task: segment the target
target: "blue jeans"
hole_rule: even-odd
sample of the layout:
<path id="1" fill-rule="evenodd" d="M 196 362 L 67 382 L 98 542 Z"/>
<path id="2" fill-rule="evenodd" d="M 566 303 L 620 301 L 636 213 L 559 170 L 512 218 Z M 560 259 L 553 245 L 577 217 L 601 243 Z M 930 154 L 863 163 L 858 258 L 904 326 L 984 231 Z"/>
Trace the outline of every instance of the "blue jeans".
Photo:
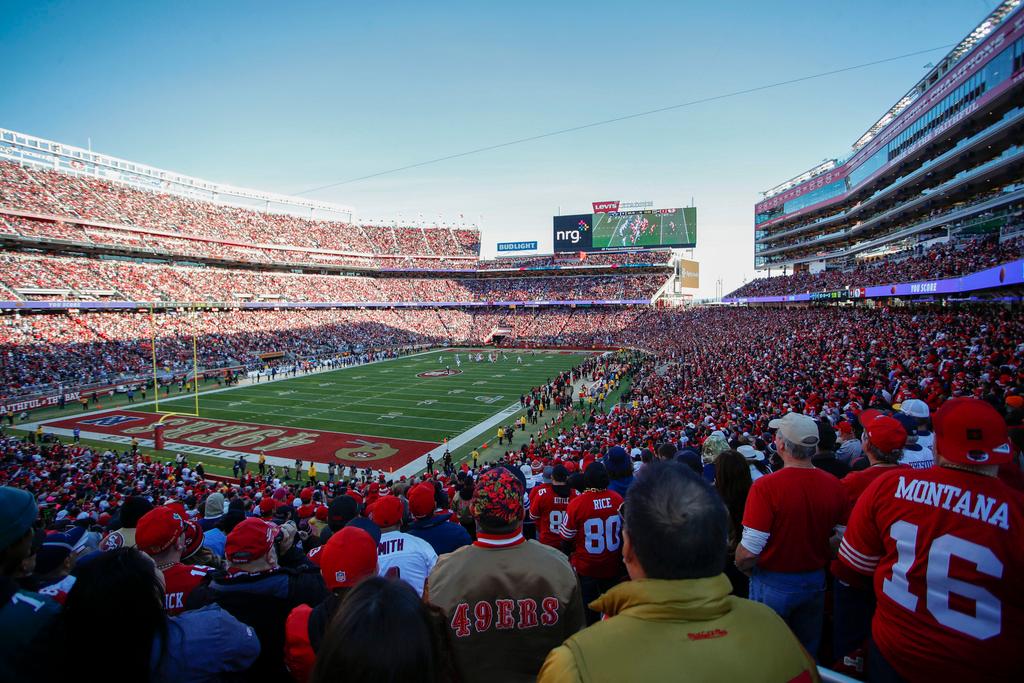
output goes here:
<path id="1" fill-rule="evenodd" d="M 816 658 L 820 642 L 823 624 L 825 589 L 825 575 L 824 570 L 796 573 L 774 572 L 755 568 L 750 583 L 749 596 L 751 600 L 767 605 L 780 615 L 812 657 Z"/>

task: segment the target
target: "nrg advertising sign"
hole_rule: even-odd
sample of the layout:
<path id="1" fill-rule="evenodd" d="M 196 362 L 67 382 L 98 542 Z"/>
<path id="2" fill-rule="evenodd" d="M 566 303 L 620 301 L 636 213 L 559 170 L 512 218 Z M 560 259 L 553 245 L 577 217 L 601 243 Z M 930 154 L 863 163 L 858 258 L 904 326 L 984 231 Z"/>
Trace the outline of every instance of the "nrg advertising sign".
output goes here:
<path id="1" fill-rule="evenodd" d="M 538 241 L 521 241 L 519 242 L 509 242 L 497 243 L 497 252 L 530 251 L 535 251 L 538 247 Z"/>

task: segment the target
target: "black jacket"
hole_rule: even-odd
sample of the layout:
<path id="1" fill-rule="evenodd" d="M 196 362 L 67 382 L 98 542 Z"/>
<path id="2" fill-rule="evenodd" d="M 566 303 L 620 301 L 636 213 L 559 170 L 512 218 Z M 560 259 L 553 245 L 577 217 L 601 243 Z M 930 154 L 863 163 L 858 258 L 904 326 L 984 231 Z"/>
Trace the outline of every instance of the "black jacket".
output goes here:
<path id="1" fill-rule="evenodd" d="M 278 681 L 287 679 L 288 674 L 284 664 L 285 621 L 293 608 L 301 604 L 315 606 L 324 601 L 328 593 L 318 570 L 282 568 L 257 574 L 219 574 L 208 584 L 195 589 L 188 598 L 186 609 L 194 609 L 215 602 L 242 622 L 252 627 L 259 637 L 261 648 L 260 655 L 249 672 L 251 681 Z"/>

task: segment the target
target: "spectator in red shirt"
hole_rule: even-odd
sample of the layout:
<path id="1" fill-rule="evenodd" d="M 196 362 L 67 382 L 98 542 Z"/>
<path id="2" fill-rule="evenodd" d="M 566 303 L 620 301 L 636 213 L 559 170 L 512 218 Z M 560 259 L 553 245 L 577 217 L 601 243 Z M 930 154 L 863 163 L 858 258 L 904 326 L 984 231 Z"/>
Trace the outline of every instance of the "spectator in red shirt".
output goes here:
<path id="1" fill-rule="evenodd" d="M 537 540 L 546 545 L 556 548 L 560 548 L 563 540 L 560 529 L 570 502 L 576 497 L 575 491 L 568 485 L 568 472 L 564 465 L 558 464 L 551 469 L 551 482 L 542 484 L 531 491 L 530 504 L 530 516 L 536 523 L 538 535 Z"/>
<path id="2" fill-rule="evenodd" d="M 568 505 L 565 520 L 561 527 L 560 533 L 572 550 L 570 560 L 579 577 L 584 605 L 588 605 L 621 581 L 625 572 L 621 551 L 621 519 L 618 511 L 623 502 L 623 497 L 609 489 L 609 477 L 605 466 L 599 462 L 594 462 L 586 468 L 584 475 L 585 490 Z M 587 625 L 596 622 L 600 615 L 587 608 Z"/>
<path id="3" fill-rule="evenodd" d="M 833 652 L 837 661 L 860 660 L 853 665 L 857 671 L 863 671 L 863 650 L 857 652 L 865 643 L 870 631 L 871 618 L 875 608 L 875 600 L 869 583 L 857 574 L 843 571 L 840 560 L 834 559 L 832 563 L 832 572 L 836 579 L 833 590 L 834 601 Z M 847 506 L 841 523 L 846 524 L 857 500 L 867 487 L 879 477 L 895 469 L 908 467 L 899 463 L 907 437 L 905 430 L 898 420 L 869 409 L 860 415 L 860 420 L 864 429 L 860 445 L 870 464 L 866 469 L 852 472 L 840 481 L 846 495 Z"/>
<path id="4" fill-rule="evenodd" d="M 182 515 L 168 506 L 158 506 L 149 511 L 139 520 L 136 530 L 136 547 L 154 559 L 157 569 L 162 572 L 165 584 L 165 609 L 170 616 L 181 614 L 185 609 L 185 602 L 194 589 L 207 581 L 207 576 L 214 568 L 198 565 L 185 565 L 180 561 L 186 546 L 186 521 Z"/>
<path id="5" fill-rule="evenodd" d="M 830 539 L 846 508 L 841 483 L 832 475 L 813 466 L 811 459 L 816 452 L 819 437 L 817 423 L 808 416 L 790 411 L 785 417 L 771 421 L 768 428 L 777 429 L 775 445 L 784 465 L 783 469 L 758 479 L 751 487 L 744 512 L 742 539 L 736 553 L 736 565 L 742 571 L 751 572 L 750 599 L 770 606 L 783 618 L 810 654 L 816 657 L 822 631 L 825 589 L 825 569 L 831 557 Z"/>
<path id="6" fill-rule="evenodd" d="M 1024 676 L 1024 661 L 1017 650 L 1024 639 L 1024 598 L 1019 579 L 1024 573 L 1024 549 L 1019 538 L 1024 519 L 1024 505 L 1019 494 L 996 477 L 999 466 L 1012 460 L 1013 450 L 1005 421 L 991 405 L 976 398 L 951 398 L 934 414 L 936 466 L 925 469 L 900 469 L 881 476 L 863 492 L 852 513 L 838 553 L 845 570 L 872 578 L 877 605 L 872 622 L 868 662 L 870 680 L 1021 680 Z"/>

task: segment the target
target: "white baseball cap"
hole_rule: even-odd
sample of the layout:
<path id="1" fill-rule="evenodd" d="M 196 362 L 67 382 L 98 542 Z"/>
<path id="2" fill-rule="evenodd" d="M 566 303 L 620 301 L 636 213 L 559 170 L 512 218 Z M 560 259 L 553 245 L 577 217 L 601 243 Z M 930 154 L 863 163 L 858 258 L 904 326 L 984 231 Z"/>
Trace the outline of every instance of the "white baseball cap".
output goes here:
<path id="1" fill-rule="evenodd" d="M 787 440 L 798 445 L 815 446 L 819 443 L 819 435 L 817 423 L 809 416 L 794 412 L 790 412 L 781 418 L 771 420 L 768 425 L 770 429 L 776 429 Z"/>
<path id="2" fill-rule="evenodd" d="M 909 399 L 901 403 L 900 411 L 910 416 L 921 419 L 927 419 L 930 415 L 930 409 L 927 403 L 919 399 Z"/>

